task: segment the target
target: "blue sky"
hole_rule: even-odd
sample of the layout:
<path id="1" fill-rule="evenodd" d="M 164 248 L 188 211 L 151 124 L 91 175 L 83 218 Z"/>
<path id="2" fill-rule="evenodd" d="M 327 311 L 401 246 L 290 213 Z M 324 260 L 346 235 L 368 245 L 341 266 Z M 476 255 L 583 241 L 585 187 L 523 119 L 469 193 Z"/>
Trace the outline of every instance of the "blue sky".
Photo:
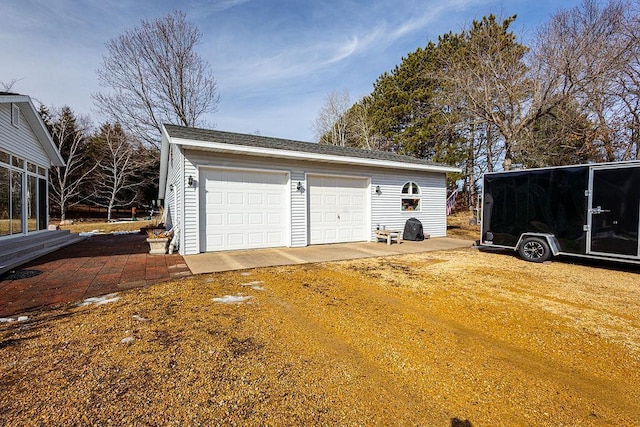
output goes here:
<path id="1" fill-rule="evenodd" d="M 370 0 L 298 0 L 195 0 L 183 1 L 151 0 L 126 1 L 108 0 L 3 0 L 0 4 L 0 81 L 6 82 L 19 78 L 12 91 L 29 95 L 48 106 L 68 105 L 78 114 L 89 115 L 97 126 L 102 119 L 93 108 L 91 94 L 100 91 L 95 71 L 100 66 L 107 42 L 143 20 L 160 17 L 176 9 L 184 11 L 203 33 L 203 41 L 197 51 L 210 64 L 218 83 L 221 101 L 217 112 L 205 119 L 216 129 L 309 141 L 314 140 L 313 123 L 329 92 L 347 90 L 354 101 L 371 92 L 373 83 L 383 72 L 392 70 L 410 52 L 449 31 L 459 32 L 473 21 L 491 13 L 503 17 L 518 14 L 513 28 L 523 42 L 532 38 L 539 25 L 547 21 L 560 8 L 577 6 L 579 0 Z"/>

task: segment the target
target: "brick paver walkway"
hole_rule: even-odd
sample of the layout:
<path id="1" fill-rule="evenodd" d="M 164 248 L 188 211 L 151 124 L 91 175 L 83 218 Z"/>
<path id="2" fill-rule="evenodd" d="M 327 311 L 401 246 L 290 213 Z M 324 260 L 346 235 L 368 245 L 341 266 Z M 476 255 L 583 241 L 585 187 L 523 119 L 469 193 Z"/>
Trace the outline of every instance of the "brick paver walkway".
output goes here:
<path id="1" fill-rule="evenodd" d="M 147 286 L 157 283 L 186 276 L 192 274 L 180 255 L 150 255 L 146 236 L 138 234 L 125 234 L 123 235 L 97 235 L 37 259 L 17 269 L 17 273 L 24 275 L 42 273 L 29 277 L 11 280 L 11 275 L 0 276 L 0 317 L 7 317 L 33 309 L 81 301 L 86 298 L 98 296 L 133 288 Z"/>

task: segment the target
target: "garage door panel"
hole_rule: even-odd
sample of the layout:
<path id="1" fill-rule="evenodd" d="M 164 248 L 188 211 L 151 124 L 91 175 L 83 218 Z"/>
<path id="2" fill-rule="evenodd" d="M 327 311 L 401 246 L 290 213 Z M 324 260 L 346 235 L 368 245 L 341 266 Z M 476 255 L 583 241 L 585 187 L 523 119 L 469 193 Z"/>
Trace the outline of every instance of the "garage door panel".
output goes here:
<path id="1" fill-rule="evenodd" d="M 223 170 L 202 170 L 201 181 L 201 231 L 204 251 L 211 251 L 285 246 L 286 230 L 289 226 L 286 216 L 287 208 L 285 203 L 288 180 L 287 174 L 281 173 Z"/>
<path id="2" fill-rule="evenodd" d="M 275 244 L 283 239 L 283 233 L 279 232 L 268 232 L 266 233 L 267 239 L 269 244 Z"/>
<path id="3" fill-rule="evenodd" d="M 244 214 L 240 213 L 229 213 L 231 214 L 227 214 L 227 225 L 232 226 L 238 225 L 242 225 L 244 222 Z"/>
<path id="4" fill-rule="evenodd" d="M 206 195 L 206 203 L 208 204 L 212 204 L 221 205 L 223 202 L 223 194 L 220 192 L 208 191 Z"/>
<path id="5" fill-rule="evenodd" d="M 244 204 L 244 196 L 242 193 L 238 192 L 234 192 L 232 193 L 227 193 L 227 202 L 230 204 L 240 205 Z"/>
<path id="6" fill-rule="evenodd" d="M 256 232 L 252 233 L 250 232 L 248 233 L 247 234 L 247 238 L 248 244 L 253 245 L 259 245 L 264 243 L 264 234 L 260 232 Z"/>
<path id="7" fill-rule="evenodd" d="M 267 217 L 266 224 L 268 225 L 272 225 L 281 224 L 283 221 L 283 217 L 284 216 L 279 213 L 268 213 L 270 214 L 266 214 L 266 219 Z"/>
<path id="8" fill-rule="evenodd" d="M 219 246 L 223 244 L 223 238 L 222 234 L 210 234 L 206 236 L 206 241 L 208 246 Z"/>
<path id="9" fill-rule="evenodd" d="M 216 225 L 223 225 L 223 215 L 221 214 L 208 213 L 206 219 L 207 224 Z"/>
<path id="10" fill-rule="evenodd" d="M 244 234 L 242 233 L 228 233 L 227 236 L 228 241 L 228 245 L 238 245 L 242 246 L 244 242 Z"/>
<path id="11" fill-rule="evenodd" d="M 262 225 L 264 222 L 262 213 L 249 213 L 248 216 L 248 224 L 251 225 Z"/>
<path id="12" fill-rule="evenodd" d="M 263 194 L 259 193 L 249 193 L 248 196 L 247 201 L 249 205 L 259 205 L 263 204 Z"/>
<path id="13" fill-rule="evenodd" d="M 275 207 L 279 208 L 282 206 L 283 202 L 283 195 L 281 194 L 273 193 L 270 193 L 266 194 L 266 205 Z"/>

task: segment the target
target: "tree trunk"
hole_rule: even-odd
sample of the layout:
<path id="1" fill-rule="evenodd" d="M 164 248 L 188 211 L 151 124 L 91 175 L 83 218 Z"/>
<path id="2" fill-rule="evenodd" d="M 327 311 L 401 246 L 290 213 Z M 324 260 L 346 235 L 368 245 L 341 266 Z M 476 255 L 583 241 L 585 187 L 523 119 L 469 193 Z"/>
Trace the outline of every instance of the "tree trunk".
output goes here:
<path id="1" fill-rule="evenodd" d="M 61 200 L 60 203 L 60 211 L 61 221 L 64 221 L 66 218 L 66 205 L 65 201 Z"/>

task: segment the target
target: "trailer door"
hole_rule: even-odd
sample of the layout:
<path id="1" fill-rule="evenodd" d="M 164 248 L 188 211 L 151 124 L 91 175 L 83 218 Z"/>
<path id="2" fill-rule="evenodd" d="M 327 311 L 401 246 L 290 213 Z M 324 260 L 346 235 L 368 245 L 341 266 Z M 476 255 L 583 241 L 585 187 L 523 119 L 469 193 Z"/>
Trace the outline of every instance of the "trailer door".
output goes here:
<path id="1" fill-rule="evenodd" d="M 627 258 L 640 258 L 640 250 L 638 236 L 640 229 L 640 166 L 623 166 L 603 168 L 594 166 L 591 170 L 590 177 L 590 199 L 588 215 L 588 223 L 590 232 L 587 247 L 587 252 L 592 254 L 615 255 Z"/>

